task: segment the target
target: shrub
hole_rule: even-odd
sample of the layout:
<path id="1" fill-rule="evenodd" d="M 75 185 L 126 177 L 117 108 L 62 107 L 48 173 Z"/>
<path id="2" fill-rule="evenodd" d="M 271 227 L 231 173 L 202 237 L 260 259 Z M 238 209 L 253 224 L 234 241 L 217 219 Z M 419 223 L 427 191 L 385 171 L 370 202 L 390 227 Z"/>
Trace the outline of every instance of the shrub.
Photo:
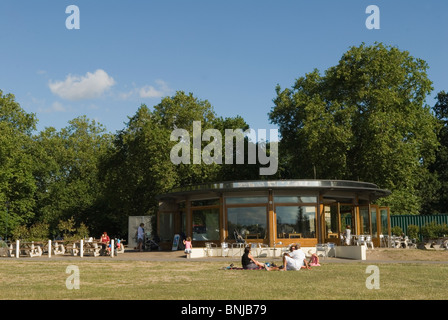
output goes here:
<path id="1" fill-rule="evenodd" d="M 442 237 L 447 234 L 448 234 L 448 228 L 447 224 L 438 224 L 434 221 L 431 222 L 426 224 L 421 228 L 421 235 L 426 239 L 433 239 L 437 238 Z"/>
<path id="2" fill-rule="evenodd" d="M 89 231 L 87 227 L 84 223 L 81 223 L 77 228 L 73 217 L 71 217 L 71 218 L 65 221 L 59 221 L 58 228 L 64 239 L 69 241 L 73 240 L 77 240 L 88 237 L 89 235 Z"/>
<path id="3" fill-rule="evenodd" d="M 408 225 L 407 229 L 408 237 L 411 239 L 418 239 L 419 231 L 419 227 L 415 225 Z"/>
<path id="4" fill-rule="evenodd" d="M 400 228 L 402 227 L 396 226 L 395 226 L 391 228 L 391 231 L 392 235 L 401 236 L 403 232 L 404 231 Z"/>
<path id="5" fill-rule="evenodd" d="M 21 225 L 16 227 L 12 232 L 12 237 L 14 240 L 35 241 L 44 241 L 49 239 L 49 226 L 47 223 L 39 222 L 29 227 Z"/>

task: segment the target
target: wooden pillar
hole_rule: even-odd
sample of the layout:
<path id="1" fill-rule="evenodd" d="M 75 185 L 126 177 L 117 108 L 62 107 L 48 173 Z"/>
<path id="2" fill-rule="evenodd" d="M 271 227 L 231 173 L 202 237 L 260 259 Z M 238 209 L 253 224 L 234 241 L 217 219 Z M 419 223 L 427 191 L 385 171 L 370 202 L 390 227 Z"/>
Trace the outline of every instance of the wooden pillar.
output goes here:
<path id="1" fill-rule="evenodd" d="M 192 216 L 191 203 L 191 201 L 189 197 L 187 197 L 185 205 L 186 223 L 186 235 L 192 238 L 193 238 Z"/>
<path id="2" fill-rule="evenodd" d="M 228 237 L 227 230 L 227 224 L 224 203 L 224 197 L 222 193 L 220 193 L 219 196 L 219 211 L 220 231 L 220 241 L 221 243 L 225 242 Z"/>
<path id="3" fill-rule="evenodd" d="M 319 193 L 317 198 L 316 217 L 316 233 L 317 242 L 319 243 L 323 243 L 324 239 L 323 232 L 323 225 L 322 221 L 323 215 L 324 217 L 323 210 L 324 210 L 322 202 L 323 202 L 323 196 Z"/>
<path id="4" fill-rule="evenodd" d="M 276 219 L 274 209 L 273 193 L 272 189 L 269 189 L 268 202 L 268 212 L 267 223 L 268 231 L 267 229 L 268 235 L 268 243 L 269 247 L 273 247 L 276 239 L 276 230 L 277 228 L 276 223 Z"/>

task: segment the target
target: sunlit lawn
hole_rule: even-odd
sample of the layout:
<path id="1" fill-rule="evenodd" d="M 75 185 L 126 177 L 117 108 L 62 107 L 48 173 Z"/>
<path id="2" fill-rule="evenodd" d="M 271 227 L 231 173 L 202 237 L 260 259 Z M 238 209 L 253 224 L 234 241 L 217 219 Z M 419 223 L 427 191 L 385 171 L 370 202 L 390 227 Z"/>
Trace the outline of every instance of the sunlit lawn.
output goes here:
<path id="1" fill-rule="evenodd" d="M 368 289 L 366 283 L 373 283 L 369 277 L 371 273 L 366 273 L 368 263 L 358 263 L 324 264 L 320 267 L 295 272 L 222 270 L 225 264 L 218 262 L 201 262 L 197 261 L 169 262 L 94 260 L 16 260 L 4 258 L 0 260 L 0 299 L 114 299 L 203 300 L 222 300 L 331 299 L 424 299 L 448 299 L 448 264 L 390 264 L 377 264 L 379 275 L 378 281 L 379 289 Z M 66 273 L 66 267 L 73 265 L 79 268 L 79 289 L 68 289 L 66 285 L 67 278 L 75 274 Z"/>

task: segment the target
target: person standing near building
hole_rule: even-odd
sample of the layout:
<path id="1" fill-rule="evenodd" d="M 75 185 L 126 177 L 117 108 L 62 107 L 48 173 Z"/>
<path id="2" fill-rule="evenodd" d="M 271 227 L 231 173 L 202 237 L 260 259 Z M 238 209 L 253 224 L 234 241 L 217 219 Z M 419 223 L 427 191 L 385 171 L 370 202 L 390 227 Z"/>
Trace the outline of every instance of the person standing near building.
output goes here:
<path id="1" fill-rule="evenodd" d="M 192 242 L 191 237 L 187 237 L 187 238 L 183 240 L 183 245 L 184 243 L 185 248 L 184 252 L 187 254 L 191 253 L 192 246 Z"/>
<path id="2" fill-rule="evenodd" d="M 144 223 L 141 223 L 139 227 L 138 226 L 137 234 L 137 238 L 138 248 L 137 246 L 138 251 L 142 252 L 143 250 L 143 245 L 145 236 L 144 229 Z"/>
<path id="3" fill-rule="evenodd" d="M 351 230 L 349 225 L 346 226 L 345 235 L 345 243 L 346 245 L 350 245 L 351 243 Z"/>

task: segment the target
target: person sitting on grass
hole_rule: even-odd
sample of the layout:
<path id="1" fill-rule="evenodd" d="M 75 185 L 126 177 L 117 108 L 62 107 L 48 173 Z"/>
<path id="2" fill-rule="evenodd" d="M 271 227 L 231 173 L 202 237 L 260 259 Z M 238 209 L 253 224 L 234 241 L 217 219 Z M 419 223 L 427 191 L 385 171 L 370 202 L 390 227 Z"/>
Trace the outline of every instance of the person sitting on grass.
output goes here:
<path id="1" fill-rule="evenodd" d="M 245 247 L 243 256 L 241 261 L 243 269 L 249 270 L 260 269 L 264 267 L 265 265 L 262 263 L 254 259 L 250 252 L 251 252 L 251 248 L 249 247 Z"/>
<path id="2" fill-rule="evenodd" d="M 270 271 L 276 270 L 280 271 L 299 270 L 303 268 L 310 269 L 307 260 L 306 262 L 306 257 L 302 250 L 301 251 L 300 244 L 294 244 L 290 245 L 290 252 L 283 255 L 283 265 L 280 267 L 269 267 L 265 265 L 265 270 Z"/>
<path id="3" fill-rule="evenodd" d="M 312 253 L 310 259 L 308 263 L 310 267 L 313 266 L 321 266 L 319 262 L 319 258 L 316 253 Z"/>

